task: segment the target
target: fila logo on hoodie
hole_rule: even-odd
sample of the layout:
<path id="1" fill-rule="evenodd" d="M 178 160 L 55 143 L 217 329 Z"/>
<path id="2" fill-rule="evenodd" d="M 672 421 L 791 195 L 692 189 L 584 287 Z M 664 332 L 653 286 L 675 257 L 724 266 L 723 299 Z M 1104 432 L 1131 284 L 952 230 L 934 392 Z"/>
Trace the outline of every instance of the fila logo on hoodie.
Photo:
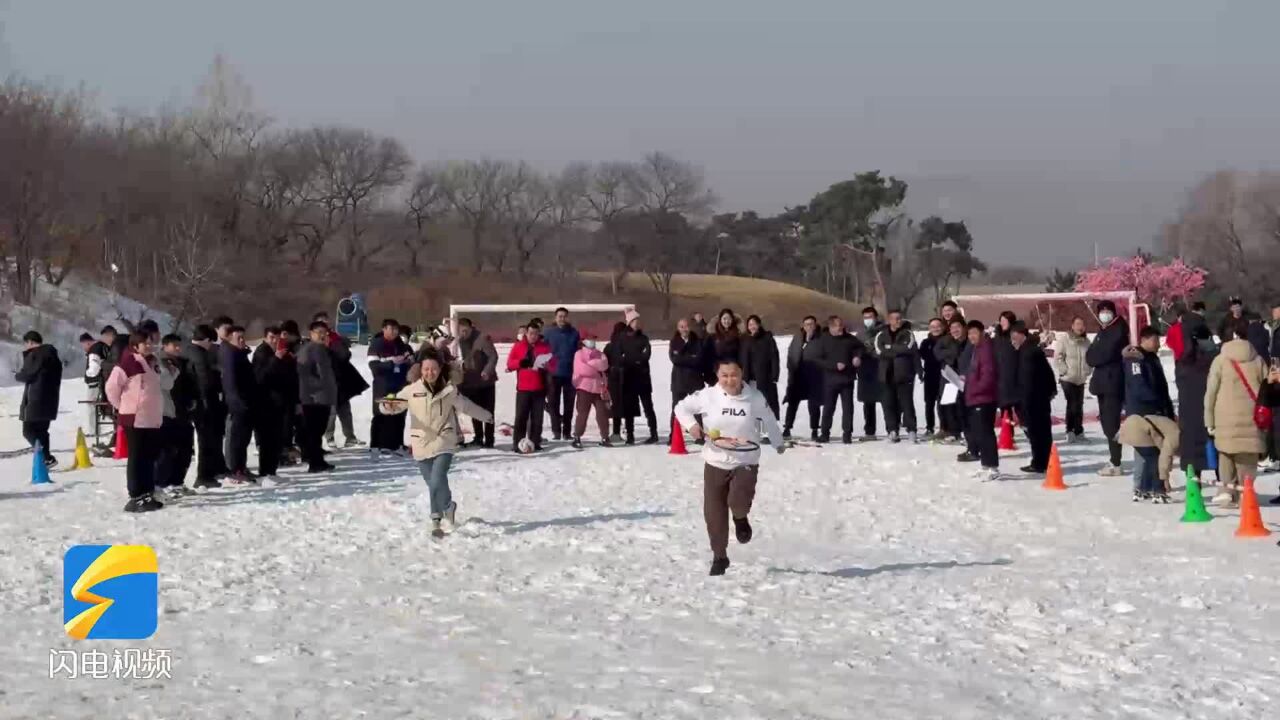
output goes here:
<path id="1" fill-rule="evenodd" d="M 698 422 L 694 415 L 703 414 L 703 432 L 717 431 L 720 435 L 760 443 L 760 427 L 761 423 L 773 444 L 779 445 L 782 441 L 780 428 L 763 395 L 749 385 L 744 385 L 740 394 L 731 396 L 718 386 L 708 387 L 683 399 L 675 408 L 675 413 L 682 427 L 690 427 Z M 719 469 L 730 470 L 742 466 L 759 464 L 760 450 L 745 452 L 724 450 L 709 442 L 703 446 L 701 454 L 706 463 Z"/>

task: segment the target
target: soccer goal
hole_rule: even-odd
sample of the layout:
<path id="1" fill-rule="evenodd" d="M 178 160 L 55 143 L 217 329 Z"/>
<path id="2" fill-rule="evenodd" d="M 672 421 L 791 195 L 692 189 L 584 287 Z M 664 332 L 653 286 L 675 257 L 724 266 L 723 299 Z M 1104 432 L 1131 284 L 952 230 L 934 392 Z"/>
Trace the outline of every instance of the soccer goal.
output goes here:
<path id="1" fill-rule="evenodd" d="M 1128 318 L 1131 342 L 1136 345 L 1139 329 L 1152 322 L 1149 306 L 1138 302 L 1134 291 L 1091 292 L 973 295 L 959 295 L 952 298 L 965 318 L 979 320 L 989 325 L 997 323 L 1001 311 L 1012 311 L 1031 328 L 1043 332 L 1068 330 L 1075 316 L 1084 318 L 1088 333 L 1096 333 L 1101 327 L 1096 311 L 1097 303 L 1103 300 L 1111 300 L 1116 306 L 1117 313 Z"/>
<path id="2" fill-rule="evenodd" d="M 607 339 L 615 322 L 623 321 L 625 313 L 636 309 L 633 303 L 588 303 L 584 304 L 473 304 L 451 305 L 449 316 L 446 321 L 449 334 L 456 337 L 458 320 L 462 317 L 480 314 L 505 318 L 509 327 L 488 328 L 489 335 L 498 341 L 514 339 L 516 325 L 528 321 L 532 315 L 539 315 L 548 324 L 553 322 L 555 309 L 562 308 L 568 310 L 573 323 L 585 337 L 590 335 L 600 339 Z M 581 313 L 598 316 L 595 322 L 584 322 L 574 317 Z"/>

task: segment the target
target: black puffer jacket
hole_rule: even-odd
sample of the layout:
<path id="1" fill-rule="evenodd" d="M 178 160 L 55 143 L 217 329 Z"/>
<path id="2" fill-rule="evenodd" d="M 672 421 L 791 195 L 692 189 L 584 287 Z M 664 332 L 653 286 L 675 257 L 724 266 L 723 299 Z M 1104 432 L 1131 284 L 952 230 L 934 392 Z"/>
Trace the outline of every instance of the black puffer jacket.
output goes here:
<path id="1" fill-rule="evenodd" d="M 199 401 L 197 412 L 202 413 L 206 412 L 217 413 L 223 409 L 221 376 L 215 361 L 216 346 L 211 349 L 206 349 L 192 342 L 183 347 L 182 356 L 187 359 L 196 383 L 196 390 Z"/>
<path id="2" fill-rule="evenodd" d="M 1130 342 L 1130 329 L 1128 323 L 1122 318 L 1116 318 L 1113 322 L 1097 334 L 1086 353 L 1086 362 L 1093 369 L 1089 390 L 1094 396 L 1105 395 L 1123 398 L 1125 385 L 1123 351 Z"/>
<path id="3" fill-rule="evenodd" d="M 677 333 L 670 341 L 669 350 L 669 357 L 672 364 L 671 389 L 673 396 L 681 398 L 705 388 L 704 377 L 704 353 L 703 342 L 695 333 L 690 333 L 687 341 Z"/>
<path id="4" fill-rule="evenodd" d="M 51 345 L 43 344 L 23 352 L 23 365 L 15 374 L 15 379 L 25 385 L 20 407 L 19 417 L 22 422 L 52 422 L 57 418 L 62 374 L 62 365 L 55 348 Z"/>
<path id="5" fill-rule="evenodd" d="M 776 385 L 780 374 L 780 362 L 777 344 L 773 335 L 769 331 L 761 329 L 756 335 L 743 335 L 740 345 L 741 350 L 740 361 L 743 371 L 744 382 L 754 382 L 758 386 Z"/>
<path id="6" fill-rule="evenodd" d="M 858 370 L 853 365 L 854 358 L 862 358 L 862 364 L 866 365 L 866 356 L 865 347 L 855 335 L 845 332 L 839 335 L 826 334 L 821 336 L 819 343 L 819 357 L 817 364 L 823 369 L 823 379 L 826 387 L 837 388 L 852 385 L 857 377 Z M 838 364 L 844 364 L 844 369 L 838 369 Z"/>
<path id="7" fill-rule="evenodd" d="M 1019 359 L 1017 350 L 1013 347 L 1009 332 L 998 329 L 992 341 L 998 375 L 998 404 L 1000 408 L 1013 407 L 1019 405 L 1022 397 L 1019 382 Z"/>
<path id="8" fill-rule="evenodd" d="M 928 335 L 920 344 L 919 352 L 923 373 L 923 379 L 927 386 L 934 387 L 941 383 L 941 369 L 942 365 L 937 354 L 937 347 L 944 339 L 951 339 L 946 334 L 939 336 Z"/>
<path id="9" fill-rule="evenodd" d="M 823 371 L 820 364 L 821 356 L 821 341 L 826 333 L 819 331 L 811 338 L 805 336 L 803 330 L 794 336 L 789 347 L 787 360 L 788 374 L 788 383 L 786 393 L 786 402 L 794 402 L 820 397 L 823 383 Z"/>
<path id="10" fill-rule="evenodd" d="M 884 323 L 877 321 L 869 328 L 864 325 L 857 330 L 854 334 L 863 348 L 862 361 L 856 373 L 859 382 L 857 390 L 857 399 L 864 403 L 881 401 L 882 395 L 879 364 L 879 359 L 874 352 L 876 336 L 886 327 Z"/>
<path id="11" fill-rule="evenodd" d="M 1020 393 L 1018 407 L 1024 412 L 1047 409 L 1058 392 L 1057 378 L 1043 350 L 1033 339 L 1029 338 L 1020 349 L 1015 351 L 1018 360 L 1020 384 L 1019 389 Z"/>
<path id="12" fill-rule="evenodd" d="M 619 338 L 623 376 L 624 393 L 638 395 L 652 394 L 652 384 L 649 365 L 651 353 L 651 345 L 647 336 L 641 331 L 628 331 Z"/>
<path id="13" fill-rule="evenodd" d="M 875 353 L 879 360 L 879 381 L 884 384 L 903 385 L 913 383 L 921 371 L 921 366 L 919 349 L 914 337 L 912 326 L 909 322 L 904 322 L 895 330 L 885 326 L 875 337 Z"/>
<path id="14" fill-rule="evenodd" d="M 259 344 L 255 349 L 252 356 L 252 365 L 256 382 L 263 399 L 263 408 L 278 412 L 287 410 L 291 412 L 299 402 L 299 382 L 296 357 L 291 353 L 282 358 L 277 357 L 275 349 L 264 342 Z"/>

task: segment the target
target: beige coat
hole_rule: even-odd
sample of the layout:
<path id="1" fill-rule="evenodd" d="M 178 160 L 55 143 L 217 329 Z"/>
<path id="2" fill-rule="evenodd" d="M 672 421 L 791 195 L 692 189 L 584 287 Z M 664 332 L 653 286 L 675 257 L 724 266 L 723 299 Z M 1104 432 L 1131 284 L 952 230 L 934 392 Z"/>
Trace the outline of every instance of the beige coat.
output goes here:
<path id="1" fill-rule="evenodd" d="M 1266 450 L 1263 437 L 1253 422 L 1254 403 L 1232 366 L 1231 360 L 1238 362 L 1245 377 L 1256 394 L 1262 387 L 1266 373 L 1262 360 L 1247 340 L 1237 339 L 1224 344 L 1220 353 L 1211 363 L 1204 405 L 1205 425 L 1213 434 L 1215 445 L 1219 452 L 1232 454 L 1241 453 L 1262 453 Z"/>
<path id="2" fill-rule="evenodd" d="M 448 384 L 438 394 L 434 394 L 420 379 L 401 390 L 397 397 L 408 402 L 410 444 L 415 460 L 422 461 L 442 454 L 454 452 L 459 444 L 460 434 L 457 413 L 461 412 L 483 422 L 493 422 L 493 417 L 491 413 L 464 397 L 453 384 Z"/>
<path id="3" fill-rule="evenodd" d="M 1053 360 L 1056 372 L 1061 380 L 1076 385 L 1083 385 L 1087 383 L 1090 372 L 1090 368 L 1085 359 L 1090 343 L 1088 336 L 1076 336 L 1069 332 L 1057 333 L 1053 346 L 1054 356 Z"/>
<path id="4" fill-rule="evenodd" d="M 1180 431 L 1176 422 L 1169 418 L 1157 415 L 1147 416 L 1135 416 L 1127 416 L 1120 428 L 1117 438 L 1119 443 L 1133 447 L 1158 447 L 1160 451 L 1158 466 L 1158 477 L 1167 484 L 1172 468 L 1174 457 L 1178 450 L 1180 441 Z"/>

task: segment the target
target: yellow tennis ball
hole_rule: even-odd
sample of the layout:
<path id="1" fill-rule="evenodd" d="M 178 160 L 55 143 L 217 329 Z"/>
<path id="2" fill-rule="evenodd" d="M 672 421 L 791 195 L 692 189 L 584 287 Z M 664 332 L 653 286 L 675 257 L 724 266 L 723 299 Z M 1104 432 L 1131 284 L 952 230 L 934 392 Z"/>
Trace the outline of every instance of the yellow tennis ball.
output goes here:
<path id="1" fill-rule="evenodd" d="M 719 437 L 721 433 L 718 429 L 712 429 L 707 433 L 713 440 Z"/>

